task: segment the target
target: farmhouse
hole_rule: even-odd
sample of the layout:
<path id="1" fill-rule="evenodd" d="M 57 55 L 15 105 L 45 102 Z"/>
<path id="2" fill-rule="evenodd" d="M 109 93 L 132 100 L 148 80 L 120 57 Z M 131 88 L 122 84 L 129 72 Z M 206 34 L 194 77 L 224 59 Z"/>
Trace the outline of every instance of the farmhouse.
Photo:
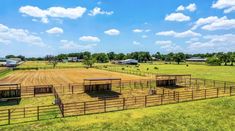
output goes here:
<path id="1" fill-rule="evenodd" d="M 206 62 L 207 59 L 206 58 L 196 57 L 192 57 L 188 59 L 185 60 L 188 62 Z"/>

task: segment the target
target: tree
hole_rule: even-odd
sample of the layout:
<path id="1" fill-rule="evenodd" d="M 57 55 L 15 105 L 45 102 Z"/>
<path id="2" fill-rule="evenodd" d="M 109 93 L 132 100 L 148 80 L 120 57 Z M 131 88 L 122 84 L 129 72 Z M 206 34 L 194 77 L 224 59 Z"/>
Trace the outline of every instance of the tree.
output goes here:
<path id="1" fill-rule="evenodd" d="M 91 56 L 95 59 L 96 59 L 97 62 L 101 63 L 105 63 L 109 62 L 109 58 L 108 58 L 107 54 L 103 53 L 96 53 Z"/>
<path id="2" fill-rule="evenodd" d="M 215 55 L 216 56 L 209 57 L 206 62 L 206 63 L 210 65 L 217 66 L 222 64 L 222 61 Z"/>
<path id="3" fill-rule="evenodd" d="M 126 56 L 125 54 L 121 53 L 120 53 L 115 56 L 115 60 L 124 60 Z"/>
<path id="4" fill-rule="evenodd" d="M 233 66 L 235 64 L 233 64 L 235 61 L 235 52 L 228 52 L 229 61 L 232 63 L 229 65 Z"/>
<path id="5" fill-rule="evenodd" d="M 85 56 L 83 63 L 85 65 L 89 68 L 91 68 L 94 64 L 96 62 L 95 58 Z"/>
<path id="6" fill-rule="evenodd" d="M 167 54 L 165 58 L 165 61 L 170 61 L 170 65 L 171 63 L 174 59 L 173 60 L 174 54 L 172 51 L 171 53 Z"/>
<path id="7" fill-rule="evenodd" d="M 50 55 L 46 55 L 45 57 L 45 61 L 46 59 L 49 63 L 50 64 L 54 65 L 53 66 L 54 69 L 58 63 L 58 58 L 56 56 Z"/>
<path id="8" fill-rule="evenodd" d="M 66 54 L 59 54 L 58 56 L 57 54 L 57 59 L 61 61 L 64 59 L 67 59 L 68 55 Z"/>
<path id="9" fill-rule="evenodd" d="M 229 61 L 229 57 L 227 53 L 226 53 L 221 52 L 217 53 L 217 58 L 219 58 L 221 62 L 224 62 L 224 65 L 227 66 L 227 64 Z"/>
<path id="10" fill-rule="evenodd" d="M 114 60 L 116 56 L 117 55 L 113 52 L 109 52 L 108 54 L 107 52 L 107 55 L 110 61 Z"/>
<path id="11" fill-rule="evenodd" d="M 184 60 L 185 60 L 185 56 L 184 53 L 181 52 L 179 53 L 174 54 L 173 58 L 176 63 L 177 61 L 177 65 L 178 64 Z"/>

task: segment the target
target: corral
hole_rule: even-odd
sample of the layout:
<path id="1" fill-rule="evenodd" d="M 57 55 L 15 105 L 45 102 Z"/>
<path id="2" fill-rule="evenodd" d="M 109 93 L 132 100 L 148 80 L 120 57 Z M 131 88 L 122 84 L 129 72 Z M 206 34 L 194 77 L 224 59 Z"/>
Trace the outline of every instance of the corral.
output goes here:
<path id="1" fill-rule="evenodd" d="M 40 103 L 44 100 L 44 97 L 50 97 L 48 104 L 43 105 L 43 104 L 27 107 L 28 105 L 24 107 L 16 106 L 22 103 L 7 104 L 7 108 L 2 106 L 0 113 L 1 124 L 9 124 L 13 122 L 24 121 L 47 119 L 61 117 L 105 112 L 152 106 L 195 100 L 235 95 L 235 83 L 230 82 L 193 78 L 189 75 L 158 75 L 150 77 L 145 77 L 93 69 L 84 69 L 82 68 L 78 69 L 57 69 L 29 71 L 16 71 L 11 75 L 1 80 L 1 82 L 6 82 L 10 83 L 17 82 L 21 83 L 20 94 L 17 99 L 27 100 L 38 98 L 33 102 Z M 54 101 L 50 98 L 55 97 Z"/>

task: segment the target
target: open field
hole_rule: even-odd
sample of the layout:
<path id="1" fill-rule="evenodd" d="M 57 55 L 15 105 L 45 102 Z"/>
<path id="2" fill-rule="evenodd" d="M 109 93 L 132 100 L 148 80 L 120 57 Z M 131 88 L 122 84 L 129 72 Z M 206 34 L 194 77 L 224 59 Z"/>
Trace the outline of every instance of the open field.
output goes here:
<path id="1" fill-rule="evenodd" d="M 104 78 L 102 77 L 111 78 L 122 78 L 122 80 L 131 80 L 142 79 L 146 79 L 145 77 L 135 76 L 136 75 L 131 75 L 120 73 L 105 71 L 94 69 L 77 68 L 75 69 L 58 69 L 38 70 L 33 70 L 21 71 L 23 70 L 15 71 L 9 75 L 4 78 L 0 79 L 0 83 L 20 83 L 23 85 L 21 86 L 36 85 L 61 84 L 65 85 L 71 83 L 78 83 L 83 82 L 84 77 L 85 78 Z"/>
<path id="2" fill-rule="evenodd" d="M 202 130 L 232 130 L 235 126 L 235 114 L 234 116 L 235 108 L 235 96 L 231 97 L 228 97 L 198 101 L 182 103 L 162 106 L 153 107 L 138 109 L 116 112 L 101 114 L 88 115 L 84 116 L 70 117 L 62 119 L 55 119 L 40 121 L 9 125 L 0 127 L 1 131 L 9 130 L 13 131 L 18 130 L 155 130 Z"/>
<path id="3" fill-rule="evenodd" d="M 135 71 L 140 71 L 152 73 L 167 74 L 192 74 L 192 77 L 210 79 L 217 80 L 230 81 L 234 82 L 235 80 L 235 66 L 211 66 L 200 64 L 190 64 L 187 66 L 184 64 L 176 65 L 178 64 L 165 64 L 157 62 L 158 63 L 149 64 L 151 63 L 142 64 L 141 63 L 139 67 L 131 66 L 124 66 L 120 65 L 114 66 L 107 66 L 109 70 L 110 69 L 111 69 L 115 71 L 121 71 L 123 67 L 125 71 L 126 70 Z M 157 69 L 154 68 L 157 67 Z M 147 69 L 148 67 L 148 71 Z"/>

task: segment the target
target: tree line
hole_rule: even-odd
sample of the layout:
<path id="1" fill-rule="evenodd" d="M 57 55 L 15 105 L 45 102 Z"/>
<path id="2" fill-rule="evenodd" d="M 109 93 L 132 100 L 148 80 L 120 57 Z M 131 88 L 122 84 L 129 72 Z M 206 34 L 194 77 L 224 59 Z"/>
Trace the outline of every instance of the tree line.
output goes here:
<path id="1" fill-rule="evenodd" d="M 175 62 L 179 64 L 181 63 L 179 62 L 185 62 L 187 58 L 196 57 L 207 58 L 207 59 L 206 63 L 210 65 L 233 65 L 235 61 L 235 52 L 225 52 L 227 53 L 221 52 L 215 53 L 195 54 L 186 54 L 181 52 L 175 53 L 172 52 L 167 54 L 162 54 L 159 52 L 154 53 L 156 54 L 151 54 L 148 52 L 141 51 L 137 52 L 133 52 L 125 54 L 123 53 L 117 53 L 113 52 L 105 53 L 93 53 L 86 51 L 84 52 L 72 53 L 65 54 L 61 54 L 54 56 L 52 55 L 48 55 L 44 57 L 35 57 L 27 58 L 21 55 L 17 56 L 11 55 L 6 56 L 6 58 L 10 58 L 15 57 L 22 58 L 23 60 L 36 61 L 41 61 L 45 60 L 50 61 L 63 61 L 63 60 L 68 58 L 69 57 L 77 57 L 78 59 L 82 59 L 86 61 L 88 65 L 93 63 L 95 62 L 102 63 L 106 63 L 110 61 L 118 60 L 133 59 L 137 60 L 141 63 L 157 60 L 161 61 L 170 62 L 168 63 Z"/>

